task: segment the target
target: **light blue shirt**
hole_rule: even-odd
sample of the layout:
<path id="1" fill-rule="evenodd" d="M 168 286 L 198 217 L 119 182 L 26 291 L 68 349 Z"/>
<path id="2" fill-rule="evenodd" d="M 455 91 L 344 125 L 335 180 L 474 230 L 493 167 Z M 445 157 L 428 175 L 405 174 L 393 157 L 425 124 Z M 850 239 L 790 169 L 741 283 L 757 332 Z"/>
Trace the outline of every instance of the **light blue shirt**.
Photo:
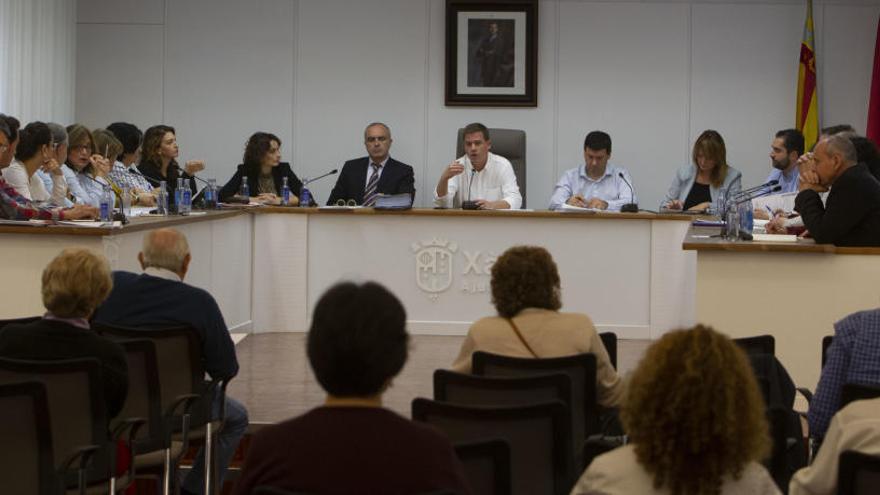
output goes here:
<path id="1" fill-rule="evenodd" d="M 603 176 L 595 180 L 589 177 L 586 172 L 586 165 L 567 170 L 562 176 L 556 185 L 549 204 L 549 210 L 557 210 L 570 198 L 575 195 L 580 195 L 587 200 L 594 198 L 600 199 L 608 203 L 607 210 L 619 210 L 623 204 L 638 202 L 634 192 L 626 183 L 633 184 L 632 180 L 627 170 L 621 167 L 608 163 Z M 620 178 L 620 172 L 624 175 L 626 182 Z"/>
<path id="2" fill-rule="evenodd" d="M 42 168 L 37 168 L 36 174 L 42 182 L 48 191 L 52 191 L 53 185 L 53 181 L 50 173 L 43 171 Z M 73 206 L 73 202 L 69 199 L 65 197 L 62 204 L 58 205 L 64 208 L 69 208 Z M 68 191 L 70 186 L 68 184 Z"/>
<path id="3" fill-rule="evenodd" d="M 61 168 L 68 185 L 68 191 L 74 198 L 75 202 L 83 204 L 91 204 L 89 195 L 81 186 L 77 173 L 67 165 L 63 164 Z"/>
<path id="4" fill-rule="evenodd" d="M 678 169 L 671 183 L 661 207 L 673 200 L 685 201 L 697 177 L 697 169 L 695 165 L 689 164 Z M 729 166 L 723 182 L 721 186 L 717 187 L 710 185 L 710 194 L 713 205 L 717 205 L 719 201 L 719 197 L 725 194 L 732 195 L 739 193 L 741 189 L 742 173 L 733 167 Z"/>
<path id="5" fill-rule="evenodd" d="M 768 176 L 766 182 L 773 180 L 777 180 L 779 185 L 783 187 L 779 192 L 780 194 L 787 193 L 798 192 L 799 182 L 799 170 L 797 166 L 793 167 L 788 176 L 781 170 L 774 168 Z"/>

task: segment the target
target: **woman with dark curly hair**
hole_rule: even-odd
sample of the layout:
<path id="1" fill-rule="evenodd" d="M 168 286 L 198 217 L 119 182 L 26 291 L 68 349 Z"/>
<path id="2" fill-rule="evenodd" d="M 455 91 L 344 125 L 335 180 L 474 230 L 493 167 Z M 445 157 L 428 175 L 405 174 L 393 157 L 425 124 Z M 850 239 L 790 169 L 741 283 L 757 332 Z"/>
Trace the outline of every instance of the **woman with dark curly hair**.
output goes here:
<path id="1" fill-rule="evenodd" d="M 298 195 L 303 185 L 299 178 L 293 172 L 289 163 L 280 161 L 281 157 L 281 141 L 276 135 L 265 132 L 257 132 L 250 137 L 246 143 L 242 164 L 238 165 L 236 173 L 223 187 L 220 192 L 220 200 L 226 202 L 233 200 L 250 201 L 251 198 L 260 203 L 277 205 L 281 203 L 283 178 L 287 178 L 288 186 L 291 192 L 290 205 L 299 205 Z M 250 198 L 243 198 L 239 196 L 242 180 L 246 177 Z"/>
<path id="2" fill-rule="evenodd" d="M 708 327 L 700 325 L 690 329 L 670 332 L 650 347 L 629 380 L 627 396 L 621 409 L 621 419 L 631 443 L 596 458 L 581 477 L 571 493 L 704 495 L 773 494 L 780 493 L 766 469 L 757 462 L 769 454 L 770 444 L 763 400 L 747 357 L 730 339 Z"/>
<path id="3" fill-rule="evenodd" d="M 560 312 L 560 279 L 555 262 L 546 248 L 532 246 L 516 246 L 507 250 L 496 260 L 491 270 L 492 299 L 499 316 L 480 319 L 471 326 L 452 369 L 464 373 L 471 372 L 471 357 L 476 350 L 517 357 L 556 357 L 584 353 L 594 353 L 597 359 L 598 402 L 605 407 L 618 406 L 623 394 L 623 384 L 616 372 L 590 318 L 586 314 Z"/>

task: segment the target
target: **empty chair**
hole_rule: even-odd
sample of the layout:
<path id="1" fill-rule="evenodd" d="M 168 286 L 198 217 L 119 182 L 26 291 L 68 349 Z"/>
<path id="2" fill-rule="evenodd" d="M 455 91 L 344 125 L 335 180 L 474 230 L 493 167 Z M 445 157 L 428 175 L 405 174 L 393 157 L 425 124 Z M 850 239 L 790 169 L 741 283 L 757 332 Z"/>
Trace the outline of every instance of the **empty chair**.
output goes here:
<path id="1" fill-rule="evenodd" d="M 515 407 L 464 406 L 418 398 L 412 402 L 412 415 L 414 420 L 431 424 L 447 434 L 453 443 L 502 439 L 511 447 L 512 494 L 567 494 L 572 484 L 572 465 L 570 423 L 567 406 L 559 401 Z"/>
<path id="2" fill-rule="evenodd" d="M 775 338 L 771 335 L 765 335 L 732 339 L 738 345 L 748 354 L 764 354 L 775 355 Z"/>
<path id="3" fill-rule="evenodd" d="M 10 324 L 19 324 L 30 323 L 41 319 L 41 316 L 34 316 L 30 317 L 26 317 L 9 319 L 0 320 L 0 331 L 6 326 Z"/>
<path id="4" fill-rule="evenodd" d="M 45 387 L 40 382 L 25 382 L 14 384 L 0 385 L 0 436 L 3 446 L 0 450 L 0 476 L 2 480 L 4 492 L 25 494 L 54 495 L 61 490 L 61 478 L 56 474 L 48 407 Z"/>
<path id="5" fill-rule="evenodd" d="M 526 160 L 526 131 L 515 129 L 488 128 L 492 146 L 490 151 L 507 159 L 511 163 L 522 198 L 521 208 L 526 208 L 526 191 L 527 187 Z M 460 157 L 465 154 L 463 138 L 464 128 L 460 128 L 457 134 L 456 157 Z"/>
<path id="6" fill-rule="evenodd" d="M 96 323 L 95 328 L 105 336 L 119 340 L 134 339 L 148 339 L 154 346 L 160 394 L 159 405 L 165 427 L 166 436 L 161 441 L 164 451 L 161 464 L 168 467 L 163 475 L 164 489 L 168 491 L 170 481 L 177 478 L 171 475 L 191 439 L 205 439 L 206 473 L 213 473 L 213 461 L 212 441 L 222 424 L 222 410 L 220 420 L 210 421 L 211 402 L 217 388 L 224 393 L 226 381 L 204 383 L 205 373 L 201 358 L 200 341 L 197 332 L 191 328 L 135 329 L 101 323 Z M 140 460 L 145 468 L 156 465 L 156 460 L 152 457 Z M 140 446 L 152 448 L 156 446 L 155 439 L 145 442 L 141 441 Z"/>
<path id="7" fill-rule="evenodd" d="M 823 369 L 827 359 L 827 355 L 828 349 L 831 345 L 833 341 L 833 336 L 827 335 L 822 338 L 821 347 L 821 365 Z"/>
<path id="8" fill-rule="evenodd" d="M 116 445 L 108 436 L 108 422 L 100 379 L 100 367 L 96 359 L 81 359 L 54 361 L 29 361 L 5 359 L 0 359 L 0 384 L 10 384 L 31 381 L 40 382 L 45 387 L 52 435 L 54 462 L 56 469 L 62 469 L 68 462 L 70 456 L 84 447 L 96 446 L 89 466 L 81 474 L 88 485 L 103 484 L 109 487 L 116 485 L 115 474 Z M 76 486 L 80 480 L 69 475 L 66 479 L 67 486 Z M 128 479 L 123 479 L 119 486 L 127 484 Z"/>
<path id="9" fill-rule="evenodd" d="M 498 439 L 478 442 L 464 442 L 454 444 L 456 454 L 462 462 L 472 493 L 483 495 L 509 495 L 512 489 L 511 485 L 510 448 L 506 441 Z"/>

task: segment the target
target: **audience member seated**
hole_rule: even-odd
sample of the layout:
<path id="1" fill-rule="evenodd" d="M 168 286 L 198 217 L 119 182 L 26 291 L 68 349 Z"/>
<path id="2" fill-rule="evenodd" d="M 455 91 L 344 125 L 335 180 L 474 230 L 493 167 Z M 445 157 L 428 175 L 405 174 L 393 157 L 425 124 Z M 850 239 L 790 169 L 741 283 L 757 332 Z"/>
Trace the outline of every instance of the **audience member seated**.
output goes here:
<path id="1" fill-rule="evenodd" d="M 727 163 L 725 143 L 720 134 L 713 130 L 706 130 L 698 138 L 693 146 L 692 155 L 693 164 L 684 166 L 678 170 L 667 192 L 663 207 L 670 210 L 704 211 L 717 204 L 720 195 L 733 195 L 741 190 L 742 173 Z"/>
<path id="2" fill-rule="evenodd" d="M 827 243 L 839 246 L 880 246 L 880 185 L 864 164 L 857 163 L 856 148 L 849 139 L 838 134 L 820 140 L 815 149 L 812 166 L 801 170 L 800 192 L 795 199 L 795 209 L 800 213 L 805 226 L 817 243 Z M 818 193 L 829 191 L 824 206 Z"/>
<path id="3" fill-rule="evenodd" d="M 204 169 L 206 164 L 200 160 L 188 160 L 181 170 L 176 160 L 179 154 L 179 148 L 177 143 L 175 129 L 169 126 L 157 125 L 147 129 L 144 135 L 141 160 L 137 168 L 139 172 L 156 183 L 166 181 L 169 198 L 174 198 L 178 178 L 188 179 L 192 194 L 196 195 L 196 184 L 190 179 L 192 175 Z"/>
<path id="4" fill-rule="evenodd" d="M 409 344 L 405 311 L 399 300 L 385 288 L 373 281 L 358 285 L 348 282 L 331 287 L 316 303 L 307 340 L 308 358 L 317 380 L 328 394 L 324 405 L 295 418 L 260 430 L 252 439 L 236 493 L 242 495 L 250 495 L 255 487 L 266 486 L 298 493 L 345 494 L 360 493 L 403 494 L 434 493 L 469 493 L 461 466 L 448 439 L 431 427 L 414 423 L 382 407 L 382 396 L 406 362 Z"/>
<path id="5" fill-rule="evenodd" d="M 9 324 L 0 331 L 0 357 L 29 360 L 57 360 L 81 358 L 96 358 L 101 364 L 101 375 L 107 407 L 108 418 L 114 418 L 121 410 L 126 397 L 128 385 L 128 371 L 124 351 L 119 345 L 101 337 L 90 328 L 89 319 L 96 308 L 109 294 L 112 284 L 109 265 L 104 257 L 82 248 L 67 248 L 48 264 L 42 275 L 42 301 L 47 311 L 41 320 L 25 324 Z"/>
<path id="6" fill-rule="evenodd" d="M 506 250 L 494 263 L 491 270 L 491 282 L 492 300 L 499 316 L 482 318 L 471 326 L 451 369 L 464 373 L 470 372 L 473 352 L 481 351 L 510 356 L 548 358 L 584 353 L 595 353 L 597 360 L 597 384 L 598 402 L 605 407 L 618 407 L 624 392 L 624 384 L 612 366 L 607 352 L 590 318 L 586 314 L 560 312 L 560 279 L 556 264 L 547 250 L 541 247 L 517 246 Z"/>
<path id="7" fill-rule="evenodd" d="M 283 179 L 287 177 L 287 184 L 291 192 L 290 197 L 290 205 L 299 205 L 298 195 L 302 188 L 302 183 L 292 170 L 288 162 L 280 162 L 281 156 L 281 140 L 275 135 L 264 132 L 257 132 L 248 139 L 243 156 L 243 163 L 238 166 L 235 174 L 222 188 L 219 195 L 221 201 L 244 201 L 249 202 L 252 198 L 259 203 L 275 205 L 281 204 Z M 249 197 L 245 198 L 239 195 L 243 178 L 247 180 Z"/>
<path id="8" fill-rule="evenodd" d="M 634 494 L 729 495 L 780 494 L 769 472 L 758 462 L 770 453 L 770 441 L 763 400 L 745 354 L 728 338 L 710 328 L 699 325 L 694 328 L 669 332 L 651 346 L 630 378 L 627 395 L 621 410 L 621 419 L 631 443 L 596 458 L 579 479 L 571 494 Z"/>
<path id="9" fill-rule="evenodd" d="M 197 330 L 202 344 L 202 358 L 207 373 L 214 379 L 233 378 L 239 370 L 233 343 L 217 303 L 208 292 L 183 282 L 190 264 L 191 256 L 186 238 L 175 229 L 157 229 L 144 235 L 143 248 L 138 258 L 143 270 L 142 274 L 119 271 L 113 273 L 113 289 L 105 302 L 96 311 L 94 320 L 104 323 L 143 328 L 146 333 L 152 328 L 164 328 L 184 325 Z M 242 405 L 230 397 L 226 397 L 226 422 L 220 432 L 216 447 L 216 455 L 220 484 L 230 460 L 248 424 L 247 412 Z M 184 494 L 202 494 L 204 486 L 204 453 L 201 449 L 192 469 L 182 485 Z M 213 415 L 219 415 L 221 400 L 214 402 Z"/>
<path id="10" fill-rule="evenodd" d="M 827 358 L 808 411 L 808 418 L 811 437 L 818 442 L 822 441 L 831 419 L 840 407 L 841 390 L 844 384 L 849 383 L 868 385 L 880 385 L 880 330 L 880 308 L 852 313 L 834 324 L 834 338 L 827 351 Z"/>
<path id="11" fill-rule="evenodd" d="M 156 200 L 153 194 L 153 188 L 159 184 L 153 184 L 136 169 L 135 162 L 139 159 L 141 145 L 143 140 L 143 133 L 133 124 L 121 122 L 116 122 L 106 128 L 119 140 L 123 148 L 121 153 L 115 158 L 113 168 L 109 174 L 110 180 L 121 186 L 128 186 L 136 197 L 135 205 L 152 206 L 156 204 Z"/>
<path id="12" fill-rule="evenodd" d="M 866 165 L 873 176 L 880 181 L 880 152 L 874 142 L 868 138 L 863 136 L 854 135 L 849 138 L 855 147 L 858 162 Z"/>
<path id="13" fill-rule="evenodd" d="M 609 135 L 602 131 L 593 131 L 586 135 L 584 143 L 584 165 L 566 171 L 556 185 L 550 201 L 549 210 L 559 209 L 565 204 L 583 208 L 618 210 L 626 203 L 638 203 L 632 186 L 633 182 L 627 169 L 609 163 L 612 143 Z"/>
<path id="14" fill-rule="evenodd" d="M 835 414 L 830 423 L 821 448 L 811 465 L 796 472 L 789 483 L 789 495 L 836 495 L 839 470 L 839 456 L 847 450 L 880 457 L 880 399 L 854 401 Z"/>
<path id="15" fill-rule="evenodd" d="M 44 220 L 67 220 L 87 218 L 94 218 L 98 211 L 91 206 L 77 205 L 69 209 L 43 207 L 35 205 L 28 199 L 22 196 L 12 187 L 8 185 L 0 174 L 0 218 L 12 220 L 20 220 L 25 221 L 33 219 Z M 5 161 L 11 147 L 11 141 L 12 132 L 7 124 L 8 119 L 18 121 L 13 118 L 0 114 L 0 171 L 12 160 Z"/>
<path id="16" fill-rule="evenodd" d="M 491 153 L 491 142 L 488 129 L 481 123 L 471 123 L 464 128 L 463 135 L 465 154 L 444 168 L 434 193 L 434 206 L 442 208 L 458 207 L 470 201 L 476 209 L 519 209 L 523 201 L 512 165 L 506 158 Z"/>
<path id="17" fill-rule="evenodd" d="M 413 170 L 411 166 L 391 158 L 389 154 L 392 142 L 391 133 L 387 125 L 377 122 L 368 125 L 364 131 L 364 143 L 368 156 L 346 161 L 326 204 L 334 205 L 340 200 L 346 203 L 353 200 L 356 204 L 370 207 L 375 206 L 377 194 L 397 194 L 410 193 L 414 201 L 415 194 Z"/>
<path id="18" fill-rule="evenodd" d="M 3 169 L 2 174 L 6 182 L 24 197 L 40 204 L 50 204 L 54 206 L 63 206 L 66 199 L 67 187 L 59 162 L 55 158 L 55 146 L 51 130 L 47 124 L 40 122 L 32 122 L 19 132 L 19 142 L 16 153 L 16 158 L 10 166 Z M 52 183 L 51 196 L 46 188 L 43 181 L 37 174 L 39 170 L 45 171 L 51 178 Z"/>

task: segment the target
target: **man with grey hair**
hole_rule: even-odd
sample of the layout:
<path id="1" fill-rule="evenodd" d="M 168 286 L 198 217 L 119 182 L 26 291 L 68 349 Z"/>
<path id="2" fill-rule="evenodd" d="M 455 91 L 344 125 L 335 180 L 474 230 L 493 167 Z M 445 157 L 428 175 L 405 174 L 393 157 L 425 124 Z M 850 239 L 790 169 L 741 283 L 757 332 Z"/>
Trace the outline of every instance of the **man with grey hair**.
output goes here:
<path id="1" fill-rule="evenodd" d="M 148 232 L 144 237 L 142 251 L 137 256 L 144 273 L 138 274 L 116 270 L 113 275 L 113 288 L 110 295 L 95 313 L 94 321 L 144 329 L 145 333 L 152 329 L 185 326 L 195 329 L 199 334 L 202 345 L 202 359 L 207 373 L 214 379 L 230 379 L 238 373 L 238 364 L 233 343 L 219 307 L 213 297 L 206 291 L 183 282 L 192 259 L 186 237 L 176 229 L 164 228 Z M 226 396 L 226 420 L 218 436 L 216 455 L 220 487 L 227 467 L 240 439 L 248 427 L 247 410 L 238 402 Z M 204 487 L 204 452 L 200 451 L 189 474 L 183 482 L 181 493 L 202 494 Z M 219 400 L 214 403 L 214 414 L 218 415 L 222 404 Z"/>
<path id="2" fill-rule="evenodd" d="M 880 184 L 869 171 L 866 165 L 857 163 L 856 149 L 849 138 L 839 135 L 833 135 L 821 139 L 814 150 L 812 166 L 802 169 L 800 177 L 800 191 L 795 200 L 795 210 L 801 214 L 806 227 L 817 243 L 829 243 L 839 246 L 880 246 Z M 823 206 L 819 193 L 829 191 L 827 199 Z"/>
<path id="3" fill-rule="evenodd" d="M 364 132 L 364 142 L 368 156 L 347 161 L 344 165 L 336 183 L 327 201 L 327 205 L 334 205 L 340 200 L 346 202 L 353 201 L 358 205 L 370 207 L 375 206 L 376 199 L 379 194 L 410 194 L 413 201 L 415 196 L 414 173 L 411 166 L 390 158 L 389 152 L 392 142 L 390 130 L 386 124 L 379 122 L 369 123 Z"/>

